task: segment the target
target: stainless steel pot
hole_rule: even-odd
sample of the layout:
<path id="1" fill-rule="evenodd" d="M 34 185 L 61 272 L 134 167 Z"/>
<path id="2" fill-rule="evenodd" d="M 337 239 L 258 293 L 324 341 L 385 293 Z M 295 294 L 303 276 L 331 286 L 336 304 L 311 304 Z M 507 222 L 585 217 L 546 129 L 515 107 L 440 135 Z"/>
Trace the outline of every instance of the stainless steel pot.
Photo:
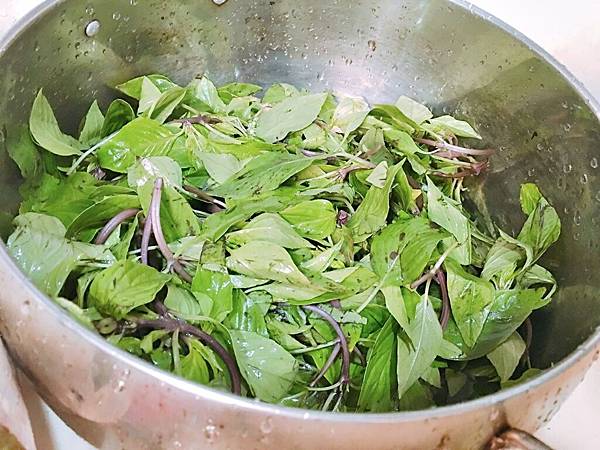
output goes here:
<path id="1" fill-rule="evenodd" d="M 326 89 L 367 96 L 372 101 L 393 100 L 402 93 L 422 100 L 439 110 L 474 119 L 487 143 L 500 149 L 484 187 L 488 202 L 508 230 L 519 223 L 518 188 L 523 181 L 536 181 L 562 214 L 564 232 L 544 264 L 556 273 L 561 288 L 551 306 L 534 315 L 533 363 L 550 369 L 530 382 L 471 402 L 419 412 L 384 414 L 334 414 L 284 408 L 250 401 L 184 381 L 117 350 L 77 324 L 33 287 L 0 247 L 0 330 L 15 359 L 35 384 L 44 398 L 70 426 L 101 449 L 239 448 L 332 449 L 468 449 L 481 447 L 495 434 L 508 426 L 533 431 L 549 420 L 598 356 L 600 314 L 598 266 L 600 219 L 600 137 L 599 108 L 581 86 L 548 55 L 511 28 L 460 1 L 428 0 L 314 0 L 230 1 L 221 6 L 208 0 L 48 0 L 23 20 L 0 43 L 0 223 L 8 224 L 19 202 L 17 172 L 5 150 L 26 124 L 33 96 L 41 86 L 56 108 L 61 123 L 73 130 L 92 98 L 100 98 L 104 106 L 116 94 L 110 87 L 139 73 L 163 72 L 183 82 L 207 70 L 218 83 L 236 79 L 267 84 L 281 80 L 312 89 Z"/>

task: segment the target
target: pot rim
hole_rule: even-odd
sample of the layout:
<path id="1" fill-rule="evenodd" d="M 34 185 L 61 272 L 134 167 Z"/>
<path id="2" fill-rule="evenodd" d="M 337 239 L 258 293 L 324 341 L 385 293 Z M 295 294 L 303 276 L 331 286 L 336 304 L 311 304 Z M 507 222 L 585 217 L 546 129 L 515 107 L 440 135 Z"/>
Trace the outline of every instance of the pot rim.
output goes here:
<path id="1" fill-rule="evenodd" d="M 232 406 L 239 409 L 266 415 L 302 420 L 314 419 L 335 423 L 343 422 L 372 424 L 401 423 L 444 418 L 457 415 L 483 408 L 488 408 L 527 393 L 557 378 L 561 373 L 575 365 L 579 360 L 600 346 L 600 326 L 596 328 L 586 340 L 567 356 L 541 374 L 526 382 L 479 398 L 455 404 L 416 411 L 377 413 L 360 413 L 326 412 L 277 405 L 238 396 L 186 380 L 156 367 L 151 364 L 112 345 L 100 336 L 80 324 L 35 286 L 22 272 L 8 254 L 6 245 L 0 240 L 0 267 L 19 281 L 31 296 L 45 305 L 58 325 L 66 327 L 69 331 L 125 364 L 187 394 Z M 458 7 L 500 29 L 514 38 L 540 57 L 562 76 L 600 121 L 600 101 L 596 100 L 583 84 L 562 64 L 548 52 L 525 35 L 503 21 L 465 0 L 445 0 L 450 4 Z M 0 58 L 20 35 L 26 31 L 29 26 L 39 20 L 52 9 L 67 0 L 44 0 L 15 23 L 0 38 Z"/>

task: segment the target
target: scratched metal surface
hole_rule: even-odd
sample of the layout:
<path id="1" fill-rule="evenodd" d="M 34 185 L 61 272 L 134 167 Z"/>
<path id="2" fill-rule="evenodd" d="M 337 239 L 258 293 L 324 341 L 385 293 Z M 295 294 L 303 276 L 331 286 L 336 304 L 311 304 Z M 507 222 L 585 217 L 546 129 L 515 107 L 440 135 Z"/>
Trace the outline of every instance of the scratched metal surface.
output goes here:
<path id="1" fill-rule="evenodd" d="M 569 4 L 569 8 L 564 8 L 564 2 L 555 0 L 546 1 L 542 10 L 536 0 L 505 0 L 501 2 L 494 0 L 478 0 L 473 2 L 514 26 L 540 44 L 569 68 L 595 95 L 600 96 L 600 56 L 600 28 L 595 25 L 594 18 L 600 17 L 600 4 L 590 0 L 572 0 Z M 593 425 L 598 419 L 599 414 L 591 409 L 590 405 L 600 400 L 600 369 L 597 364 L 588 376 L 587 381 L 577 389 L 573 396 L 558 414 L 539 434 L 549 443 L 560 449 L 580 449 L 593 448 L 590 442 L 599 437 Z M 16 16 L 23 14 L 38 3 L 38 0 L 21 0 L 17 2 L 9 0 L 0 0 L 0 32 Z M 66 448 L 61 445 L 56 448 Z"/>

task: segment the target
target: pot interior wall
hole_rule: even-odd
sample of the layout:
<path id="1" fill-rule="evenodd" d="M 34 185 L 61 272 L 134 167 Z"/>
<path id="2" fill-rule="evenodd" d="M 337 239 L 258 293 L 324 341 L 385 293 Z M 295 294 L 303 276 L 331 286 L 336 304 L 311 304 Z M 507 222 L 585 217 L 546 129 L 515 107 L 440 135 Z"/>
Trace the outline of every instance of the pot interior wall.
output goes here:
<path id="1" fill-rule="evenodd" d="M 204 72 L 219 83 L 237 80 L 264 84 L 282 81 L 312 90 L 325 90 L 365 96 L 369 101 L 394 101 L 401 93 L 426 102 L 439 113 L 446 112 L 472 120 L 485 138 L 482 144 L 499 148 L 482 188 L 493 216 L 509 231 L 517 230 L 523 220 L 517 200 L 520 183 L 535 181 L 559 211 L 563 226 L 562 238 L 543 261 L 556 275 L 561 288 L 550 306 L 534 315 L 533 363 L 544 367 L 563 358 L 590 335 L 600 322 L 599 277 L 592 275 L 599 266 L 600 204 L 600 126 L 594 113 L 555 69 L 513 37 L 464 8 L 441 0 L 318 1 L 314 0 L 230 1 L 219 7 L 209 0 L 152 1 L 130 0 L 70 0 L 58 2 L 0 52 L 0 219 L 5 231 L 19 203 L 17 169 L 7 156 L 7 150 L 24 130 L 34 95 L 43 87 L 64 129 L 74 133 L 90 102 L 98 97 L 103 108 L 118 94 L 111 86 L 140 74 L 159 71 L 183 83 Z M 83 32 L 91 20 L 99 20 L 101 30 L 91 38 Z"/>

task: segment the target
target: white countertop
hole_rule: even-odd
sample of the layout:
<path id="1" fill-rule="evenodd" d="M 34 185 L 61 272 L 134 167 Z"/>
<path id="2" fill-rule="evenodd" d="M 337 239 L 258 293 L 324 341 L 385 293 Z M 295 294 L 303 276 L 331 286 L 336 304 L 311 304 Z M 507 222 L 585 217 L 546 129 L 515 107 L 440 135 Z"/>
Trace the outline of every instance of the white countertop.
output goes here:
<path id="1" fill-rule="evenodd" d="M 596 0 L 517 0 L 473 0 L 472 2 L 518 29 L 545 48 L 572 71 L 587 87 L 593 94 L 600 98 L 600 30 L 598 20 L 600 16 L 600 1 Z M 585 379 L 549 424 L 539 431 L 537 435 L 556 450 L 592 450 L 600 447 L 600 372 L 600 361 L 590 371 Z M 94 450 L 91 446 L 78 437 L 39 399 L 30 386 L 24 383 L 24 396 L 29 409 L 38 447 L 42 450 Z M 0 8 L 0 34 L 7 21 L 6 17 L 25 13 L 42 0 L 22 0 L 8 5 L 15 10 L 8 11 L 3 4 Z"/>

